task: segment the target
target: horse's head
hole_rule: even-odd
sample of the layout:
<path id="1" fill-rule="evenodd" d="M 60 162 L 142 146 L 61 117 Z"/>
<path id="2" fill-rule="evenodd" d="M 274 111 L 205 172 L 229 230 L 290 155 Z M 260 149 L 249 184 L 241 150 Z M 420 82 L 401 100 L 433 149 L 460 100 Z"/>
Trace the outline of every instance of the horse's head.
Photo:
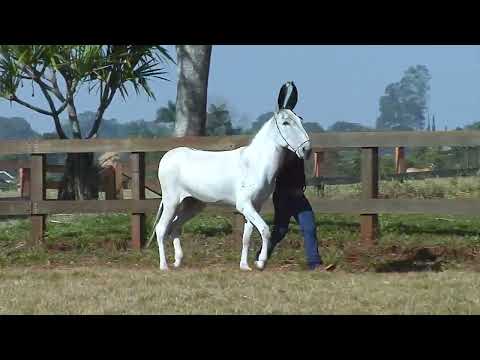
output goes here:
<path id="1" fill-rule="evenodd" d="M 312 151 L 310 139 L 302 124 L 302 118 L 295 114 L 293 111 L 297 101 L 298 93 L 296 88 L 293 82 L 288 82 L 281 87 L 278 99 L 279 110 L 275 112 L 271 121 L 274 121 L 274 126 L 277 130 L 277 134 L 276 138 L 279 145 L 293 151 L 301 159 L 308 159 L 310 156 Z"/>

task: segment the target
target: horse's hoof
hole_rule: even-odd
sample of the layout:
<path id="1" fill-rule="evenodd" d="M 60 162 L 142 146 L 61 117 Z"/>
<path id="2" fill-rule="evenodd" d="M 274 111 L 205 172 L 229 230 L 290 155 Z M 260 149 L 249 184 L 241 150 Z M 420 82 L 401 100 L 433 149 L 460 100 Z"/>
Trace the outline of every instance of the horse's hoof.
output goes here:
<path id="1" fill-rule="evenodd" d="M 263 270 L 265 266 L 265 261 L 255 261 L 255 264 L 258 269 Z"/>
<path id="2" fill-rule="evenodd" d="M 169 270 L 168 266 L 167 266 L 162 267 L 161 265 L 160 270 L 161 271 L 169 271 Z"/>
<path id="3" fill-rule="evenodd" d="M 249 264 L 241 264 L 240 267 L 241 270 L 246 271 L 252 271 L 252 269 L 247 265 Z"/>
<path id="4" fill-rule="evenodd" d="M 180 267 L 181 263 L 181 261 L 176 262 L 178 261 L 174 262 L 173 266 L 176 268 Z"/>

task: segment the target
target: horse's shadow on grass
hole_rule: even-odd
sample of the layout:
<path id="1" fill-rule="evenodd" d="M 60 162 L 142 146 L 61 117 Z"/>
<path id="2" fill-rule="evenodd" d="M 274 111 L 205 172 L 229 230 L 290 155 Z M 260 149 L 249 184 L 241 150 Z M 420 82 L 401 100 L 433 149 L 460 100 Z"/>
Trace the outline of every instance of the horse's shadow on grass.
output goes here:
<path id="1" fill-rule="evenodd" d="M 428 249 L 423 248 L 417 251 L 411 256 L 406 259 L 386 261 L 380 264 L 375 264 L 375 272 L 382 273 L 399 272 L 397 273 L 408 272 L 420 272 L 429 271 L 438 272 L 442 271 L 442 261 L 440 257 L 434 254 Z"/>
<path id="2" fill-rule="evenodd" d="M 398 272 L 396 273 L 413 272 L 420 272 L 429 271 L 438 272 L 442 271 L 441 262 L 419 262 L 409 259 L 405 260 L 399 260 L 387 262 L 383 264 L 375 266 L 375 272 L 380 273 L 391 273 Z"/>

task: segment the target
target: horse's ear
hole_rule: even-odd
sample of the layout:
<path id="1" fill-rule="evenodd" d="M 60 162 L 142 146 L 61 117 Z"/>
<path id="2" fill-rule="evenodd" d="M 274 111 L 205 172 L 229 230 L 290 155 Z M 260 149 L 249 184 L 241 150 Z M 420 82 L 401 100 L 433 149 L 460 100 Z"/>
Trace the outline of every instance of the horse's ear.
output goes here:
<path id="1" fill-rule="evenodd" d="M 298 92 L 296 87 L 293 81 L 291 81 L 286 83 L 281 87 L 278 98 L 278 103 L 279 109 L 286 109 L 293 110 L 298 100 Z"/>

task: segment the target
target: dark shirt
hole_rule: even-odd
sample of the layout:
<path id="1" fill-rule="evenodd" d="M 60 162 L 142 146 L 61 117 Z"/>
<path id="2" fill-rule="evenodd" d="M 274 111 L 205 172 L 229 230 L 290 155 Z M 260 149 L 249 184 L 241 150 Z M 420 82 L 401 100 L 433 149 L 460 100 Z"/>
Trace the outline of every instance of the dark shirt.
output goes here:
<path id="1" fill-rule="evenodd" d="M 280 169 L 277 175 L 276 182 L 276 188 L 293 190 L 291 189 L 298 189 L 303 190 L 306 184 L 305 175 L 304 160 L 299 158 L 296 154 L 291 151 L 287 151 L 286 157 L 283 165 Z"/>

